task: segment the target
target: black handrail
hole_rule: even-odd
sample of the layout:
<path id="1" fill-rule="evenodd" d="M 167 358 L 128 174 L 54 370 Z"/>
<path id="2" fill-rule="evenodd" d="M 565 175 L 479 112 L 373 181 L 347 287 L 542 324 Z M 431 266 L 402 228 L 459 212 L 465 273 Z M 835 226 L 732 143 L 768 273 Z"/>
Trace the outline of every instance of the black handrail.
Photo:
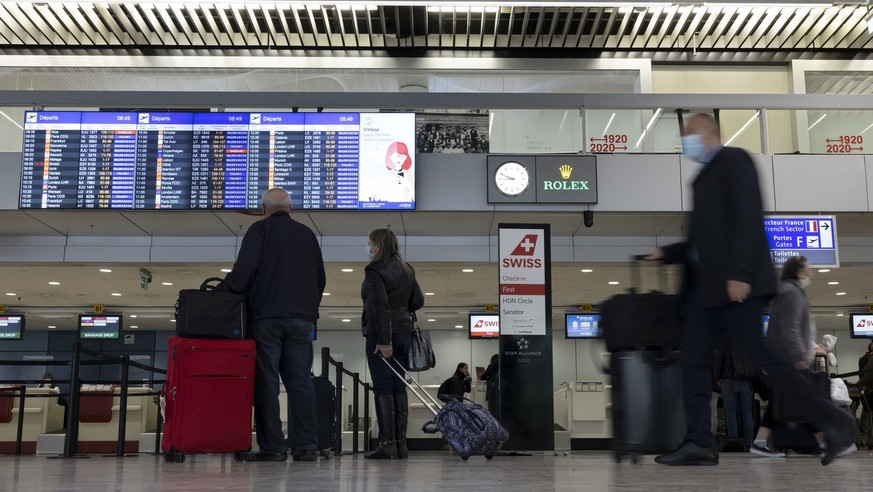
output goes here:
<path id="1" fill-rule="evenodd" d="M 373 386 L 361 380 L 359 373 L 349 371 L 343 367 L 343 363 L 332 358 L 329 347 L 323 347 L 321 352 L 322 358 L 321 376 L 328 377 L 330 365 L 335 366 L 336 417 L 337 421 L 336 432 L 333 438 L 333 450 L 336 455 L 342 454 L 342 434 L 343 430 L 339 424 L 342 420 L 342 390 L 343 374 L 351 377 L 353 382 L 352 431 L 352 450 L 354 454 L 359 453 L 359 440 L 358 436 L 359 430 L 359 386 L 364 387 L 364 447 L 363 451 L 367 451 L 369 447 L 369 396 Z"/>

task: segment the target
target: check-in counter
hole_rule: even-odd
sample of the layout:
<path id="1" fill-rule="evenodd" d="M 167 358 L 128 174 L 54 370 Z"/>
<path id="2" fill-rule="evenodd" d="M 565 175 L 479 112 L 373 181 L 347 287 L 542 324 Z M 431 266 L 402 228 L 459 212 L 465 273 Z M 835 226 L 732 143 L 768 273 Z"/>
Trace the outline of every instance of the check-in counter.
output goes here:
<path id="1" fill-rule="evenodd" d="M 554 393 L 555 423 L 561 428 L 569 432 L 569 437 L 575 439 L 606 439 L 611 437 L 611 386 L 602 381 L 565 381 L 560 389 Z M 569 447 L 569 443 L 564 442 L 561 448 Z"/>
<path id="2" fill-rule="evenodd" d="M 64 408 L 58 404 L 57 396 L 60 391 L 56 388 L 26 388 L 22 438 L 22 453 L 31 454 L 36 452 L 37 436 L 41 434 L 61 431 L 63 427 Z M 0 389 L 0 453 L 15 453 L 17 432 L 20 416 L 20 399 L 18 395 L 18 388 L 9 387 Z"/>
<path id="3" fill-rule="evenodd" d="M 79 438 L 78 451 L 85 453 L 94 452 L 114 452 L 117 447 L 121 388 L 114 385 L 83 385 L 81 389 L 79 420 Z M 134 452 L 138 450 L 140 434 L 155 431 L 158 411 L 154 396 L 150 394 L 151 389 L 143 387 L 129 387 L 128 392 L 125 434 L 125 452 Z"/>

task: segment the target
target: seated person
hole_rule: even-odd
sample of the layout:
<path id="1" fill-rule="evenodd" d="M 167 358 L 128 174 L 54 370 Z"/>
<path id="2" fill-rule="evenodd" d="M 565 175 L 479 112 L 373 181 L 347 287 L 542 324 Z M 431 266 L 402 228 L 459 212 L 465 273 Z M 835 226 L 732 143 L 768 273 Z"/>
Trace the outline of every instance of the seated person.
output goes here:
<path id="1" fill-rule="evenodd" d="M 472 379 L 469 374 L 469 368 L 466 363 L 462 362 L 457 365 L 455 373 L 441 384 L 438 390 L 438 398 L 442 401 L 447 402 L 453 400 L 463 401 L 464 393 L 469 393 L 472 389 L 471 385 Z"/>

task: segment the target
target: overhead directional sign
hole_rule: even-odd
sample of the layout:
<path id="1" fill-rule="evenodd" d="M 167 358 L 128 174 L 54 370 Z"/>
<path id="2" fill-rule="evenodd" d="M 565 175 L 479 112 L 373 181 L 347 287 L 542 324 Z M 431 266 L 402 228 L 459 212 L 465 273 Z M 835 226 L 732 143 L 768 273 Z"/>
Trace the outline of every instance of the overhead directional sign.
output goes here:
<path id="1" fill-rule="evenodd" d="M 781 265 L 788 259 L 794 256 L 805 256 L 812 267 L 839 267 L 839 260 L 836 237 L 836 221 L 834 216 L 765 216 L 765 229 L 771 252 L 771 259 L 775 265 Z"/>

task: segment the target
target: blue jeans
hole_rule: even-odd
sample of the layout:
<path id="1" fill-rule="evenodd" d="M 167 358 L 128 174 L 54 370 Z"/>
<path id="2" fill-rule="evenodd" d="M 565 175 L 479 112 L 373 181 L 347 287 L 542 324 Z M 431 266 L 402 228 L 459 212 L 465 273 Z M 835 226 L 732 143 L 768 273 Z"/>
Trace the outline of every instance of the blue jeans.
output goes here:
<path id="1" fill-rule="evenodd" d="M 289 446 L 283 435 L 280 415 L 279 394 L 280 375 L 286 390 L 290 415 L 289 428 L 293 428 L 294 443 L 290 443 L 293 451 L 317 450 L 317 424 L 315 396 L 311 375 L 313 352 L 311 337 L 313 323 L 307 320 L 292 318 L 266 318 L 254 321 L 251 332 L 256 344 L 257 356 L 255 377 L 254 408 L 257 442 L 262 453 L 285 453 Z"/>
<path id="2" fill-rule="evenodd" d="M 374 395 L 406 394 L 406 386 L 382 360 L 380 355 L 374 353 L 376 347 L 377 335 L 366 336 L 366 355 L 373 385 Z M 392 345 L 393 353 L 392 364 L 400 363 L 404 368 L 408 367 L 408 353 L 412 335 L 392 333 Z M 402 371 L 395 366 L 396 370 L 402 375 Z"/>
<path id="3" fill-rule="evenodd" d="M 746 381 L 723 379 L 722 393 L 728 437 L 739 437 L 738 419 L 742 419 L 743 438 L 747 446 L 753 443 L 755 431 L 755 422 L 753 418 L 753 389 L 751 383 Z"/>

